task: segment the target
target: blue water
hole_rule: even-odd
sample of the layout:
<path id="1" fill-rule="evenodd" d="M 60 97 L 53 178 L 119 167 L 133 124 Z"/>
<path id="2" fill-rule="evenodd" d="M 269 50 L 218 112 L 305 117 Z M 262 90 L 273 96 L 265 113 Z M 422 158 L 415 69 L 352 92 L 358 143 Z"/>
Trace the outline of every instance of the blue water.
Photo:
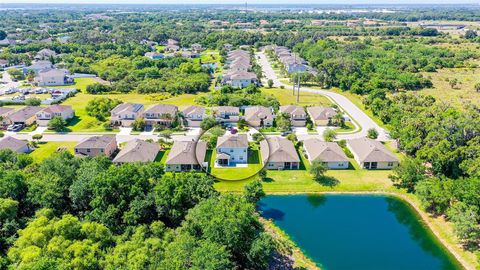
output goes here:
<path id="1" fill-rule="evenodd" d="M 463 269 L 459 264 L 419 219 L 417 213 L 403 201 L 387 196 L 365 195 L 273 195 L 263 198 L 259 205 L 259 209 L 264 217 L 273 219 L 276 225 L 286 232 L 290 237 L 303 251 L 309 257 L 323 269 L 330 270 L 373 270 L 377 269 L 388 270 L 416 270 Z"/>

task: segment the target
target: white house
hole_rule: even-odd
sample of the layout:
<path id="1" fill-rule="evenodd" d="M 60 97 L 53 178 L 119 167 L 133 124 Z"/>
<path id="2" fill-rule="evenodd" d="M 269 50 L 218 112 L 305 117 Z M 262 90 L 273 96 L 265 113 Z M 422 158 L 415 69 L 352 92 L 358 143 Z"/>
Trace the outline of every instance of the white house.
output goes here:
<path id="1" fill-rule="evenodd" d="M 75 116 L 75 114 L 72 108 L 72 106 L 60 105 L 53 105 L 44 109 L 36 114 L 36 121 L 39 126 L 47 126 L 49 121 L 55 117 L 56 116 L 60 116 L 63 120 L 67 121 Z"/>
<path id="2" fill-rule="evenodd" d="M 61 69 L 51 69 L 49 70 L 39 71 L 38 75 L 35 79 L 36 84 L 39 86 L 60 86 L 72 83 L 72 80 L 67 77 L 68 71 Z"/>
<path id="3" fill-rule="evenodd" d="M 248 160 L 248 143 L 247 134 L 226 134 L 218 138 L 216 148 L 217 154 L 216 161 L 217 165 L 222 166 L 231 166 L 237 164 L 246 164 Z"/>

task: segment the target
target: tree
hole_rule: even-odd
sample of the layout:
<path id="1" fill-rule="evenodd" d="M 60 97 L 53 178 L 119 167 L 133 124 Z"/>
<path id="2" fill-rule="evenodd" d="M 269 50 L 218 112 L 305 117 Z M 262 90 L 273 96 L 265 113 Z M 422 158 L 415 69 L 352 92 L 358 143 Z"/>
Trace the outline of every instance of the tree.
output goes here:
<path id="1" fill-rule="evenodd" d="M 39 142 L 43 137 L 43 135 L 41 134 L 34 134 L 33 136 L 32 134 L 32 139 L 36 141 L 37 142 Z"/>
<path id="2" fill-rule="evenodd" d="M 48 123 L 48 128 L 56 131 L 59 132 L 64 130 L 67 124 L 65 120 L 62 117 L 58 116 L 54 116 Z"/>
<path id="3" fill-rule="evenodd" d="M 368 129 L 367 133 L 367 137 L 371 139 L 377 139 L 379 134 L 378 135 L 378 131 L 374 128 L 369 128 L 371 129 Z"/>
<path id="4" fill-rule="evenodd" d="M 121 104 L 121 101 L 112 99 L 105 97 L 98 97 L 100 98 L 95 98 L 87 103 L 86 110 L 87 114 L 90 116 L 95 117 L 98 121 L 103 121 L 110 115 L 110 111 L 118 105 Z"/>
<path id="5" fill-rule="evenodd" d="M 24 80 L 25 78 L 25 77 L 22 71 L 18 69 L 14 68 L 12 68 L 7 71 L 10 76 L 11 76 L 13 80 L 17 81 L 20 80 Z"/>
<path id="6" fill-rule="evenodd" d="M 262 183 L 258 180 L 255 180 L 245 185 L 243 195 L 246 199 L 249 202 L 254 204 L 258 203 L 259 200 L 266 195 L 263 189 Z"/>
<path id="7" fill-rule="evenodd" d="M 465 33 L 464 37 L 467 39 L 475 39 L 477 36 L 477 34 L 475 30 L 467 30 Z"/>
<path id="8" fill-rule="evenodd" d="M 132 127 L 134 131 L 140 131 L 144 130 L 144 129 L 146 125 L 145 119 L 143 117 L 139 117 L 135 119 L 132 124 Z"/>
<path id="9" fill-rule="evenodd" d="M 95 84 L 91 84 L 86 87 L 86 92 L 90 94 L 101 94 L 106 93 L 112 91 L 112 87 L 111 86 L 99 83 L 93 83 Z"/>
<path id="10" fill-rule="evenodd" d="M 480 83 L 476 83 L 474 87 L 474 88 L 476 92 L 480 92 Z"/>
<path id="11" fill-rule="evenodd" d="M 6 38 L 7 37 L 7 33 L 3 30 L 0 30 L 0 40 L 2 40 Z"/>
<path id="12" fill-rule="evenodd" d="M 393 169 L 393 174 L 389 175 L 389 177 L 396 186 L 400 188 L 406 188 L 408 192 L 413 192 L 415 189 L 415 185 L 419 182 L 425 180 L 426 176 L 426 169 L 422 162 L 417 158 L 406 157 L 399 165 Z"/>
<path id="13" fill-rule="evenodd" d="M 264 135 L 258 132 L 252 134 L 252 139 L 256 142 L 258 143 L 264 140 L 266 138 L 263 136 Z"/>
<path id="14" fill-rule="evenodd" d="M 3 138 L 5 136 L 4 132 L 0 131 L 0 138 Z"/>
<path id="15" fill-rule="evenodd" d="M 330 124 L 334 126 L 343 127 L 345 126 L 345 120 L 342 113 L 339 112 L 333 116 L 330 121 Z"/>
<path id="16" fill-rule="evenodd" d="M 218 124 L 217 123 L 215 119 L 215 118 L 208 116 L 204 118 L 201 123 L 200 126 L 204 131 L 208 130 Z"/>
<path id="17" fill-rule="evenodd" d="M 237 125 L 238 129 L 242 130 L 243 129 L 248 126 L 248 125 L 247 121 L 243 118 L 240 118 L 238 122 L 237 121 Z"/>
<path id="18" fill-rule="evenodd" d="M 328 129 L 325 129 L 323 133 L 323 137 L 325 141 L 330 142 L 336 139 L 336 134 L 335 130 L 327 128 Z"/>
<path id="19" fill-rule="evenodd" d="M 196 173 L 181 173 L 183 174 L 164 175 L 157 184 L 154 189 L 155 199 L 155 205 L 159 216 L 166 224 L 171 225 L 178 226 L 182 220 L 183 220 L 189 209 L 193 207 L 201 201 L 208 198 L 217 196 L 217 193 L 213 187 L 213 179 L 208 175 Z"/>
<path id="20" fill-rule="evenodd" d="M 30 106 L 37 106 L 41 105 L 41 100 L 38 98 L 27 98 L 25 101 L 25 105 Z"/>
<path id="21" fill-rule="evenodd" d="M 478 241 L 480 238 L 480 228 L 479 224 L 480 220 L 479 210 L 477 206 L 469 205 L 463 202 L 455 202 L 452 207 L 448 208 L 447 214 L 450 220 L 454 222 L 454 228 L 457 235 L 460 239 L 464 240 L 467 244 L 472 245 L 478 245 Z"/>
<path id="22" fill-rule="evenodd" d="M 275 118 L 276 124 L 277 127 L 282 131 L 287 131 L 291 129 L 291 123 L 289 114 L 285 113 L 279 113 L 277 117 Z"/>
<path id="23" fill-rule="evenodd" d="M 270 78 L 267 82 L 268 88 L 272 88 L 274 84 L 273 80 L 271 79 Z"/>
<path id="24" fill-rule="evenodd" d="M 171 140 L 172 138 L 172 134 L 174 133 L 170 130 L 161 130 L 163 131 L 159 132 L 159 137 L 162 138 L 166 141 Z"/>
<path id="25" fill-rule="evenodd" d="M 319 180 L 323 177 L 328 168 L 327 167 L 322 161 L 318 160 L 314 160 L 311 164 L 309 169 L 309 173 L 314 177 L 314 179 L 318 181 Z"/>
<path id="26" fill-rule="evenodd" d="M 297 142 L 298 139 L 297 138 L 295 134 L 293 133 L 289 133 L 286 137 L 287 139 L 294 143 Z"/>
<path id="27" fill-rule="evenodd" d="M 0 198 L 0 253 L 4 254 L 8 248 L 15 242 L 17 230 L 21 228 L 20 227 L 19 221 L 17 218 L 19 210 L 19 204 L 17 201 L 7 198 Z"/>

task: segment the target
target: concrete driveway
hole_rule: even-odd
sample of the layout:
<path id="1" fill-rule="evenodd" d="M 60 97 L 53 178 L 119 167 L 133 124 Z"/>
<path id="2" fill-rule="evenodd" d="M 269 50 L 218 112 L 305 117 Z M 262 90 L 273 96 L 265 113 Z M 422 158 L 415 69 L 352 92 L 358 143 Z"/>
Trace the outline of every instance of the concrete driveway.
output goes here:
<path id="1" fill-rule="evenodd" d="M 351 101 L 343 95 L 326 90 L 314 89 L 313 88 L 301 87 L 300 90 L 306 92 L 314 93 L 324 95 L 330 99 L 340 107 L 361 127 L 361 131 L 356 133 L 339 135 L 338 138 L 349 139 L 364 137 L 367 135 L 368 129 L 373 128 L 379 132 L 378 140 L 384 141 L 389 139 L 388 132 L 377 124 L 366 114 Z M 281 82 L 271 66 L 264 52 L 262 51 L 256 53 L 258 63 L 262 68 L 265 78 L 262 79 L 266 82 L 269 78 L 273 80 L 275 88 L 283 85 L 287 90 L 290 86 Z"/>

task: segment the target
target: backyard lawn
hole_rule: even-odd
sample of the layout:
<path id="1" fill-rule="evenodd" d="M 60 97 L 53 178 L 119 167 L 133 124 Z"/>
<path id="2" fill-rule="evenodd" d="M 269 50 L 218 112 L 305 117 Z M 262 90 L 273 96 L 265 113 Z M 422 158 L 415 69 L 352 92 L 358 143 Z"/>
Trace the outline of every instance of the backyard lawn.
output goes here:
<path id="1" fill-rule="evenodd" d="M 33 151 L 29 154 L 33 159 L 36 163 L 40 162 L 44 159 L 49 157 L 54 153 L 56 152 L 59 147 L 66 147 L 69 152 L 73 153 L 74 151 L 74 146 L 78 144 L 78 142 L 41 142 L 37 144 L 38 148 Z"/>
<path id="2" fill-rule="evenodd" d="M 263 167 L 261 159 L 261 155 L 259 150 L 253 150 L 249 149 L 250 153 L 248 157 L 248 167 L 244 168 L 216 168 L 214 167 L 216 156 L 216 150 L 211 151 L 210 149 L 206 155 L 207 161 L 210 157 L 209 167 L 209 173 L 217 178 L 227 180 L 227 182 L 232 180 L 245 179 L 253 176 L 257 174 Z"/>

